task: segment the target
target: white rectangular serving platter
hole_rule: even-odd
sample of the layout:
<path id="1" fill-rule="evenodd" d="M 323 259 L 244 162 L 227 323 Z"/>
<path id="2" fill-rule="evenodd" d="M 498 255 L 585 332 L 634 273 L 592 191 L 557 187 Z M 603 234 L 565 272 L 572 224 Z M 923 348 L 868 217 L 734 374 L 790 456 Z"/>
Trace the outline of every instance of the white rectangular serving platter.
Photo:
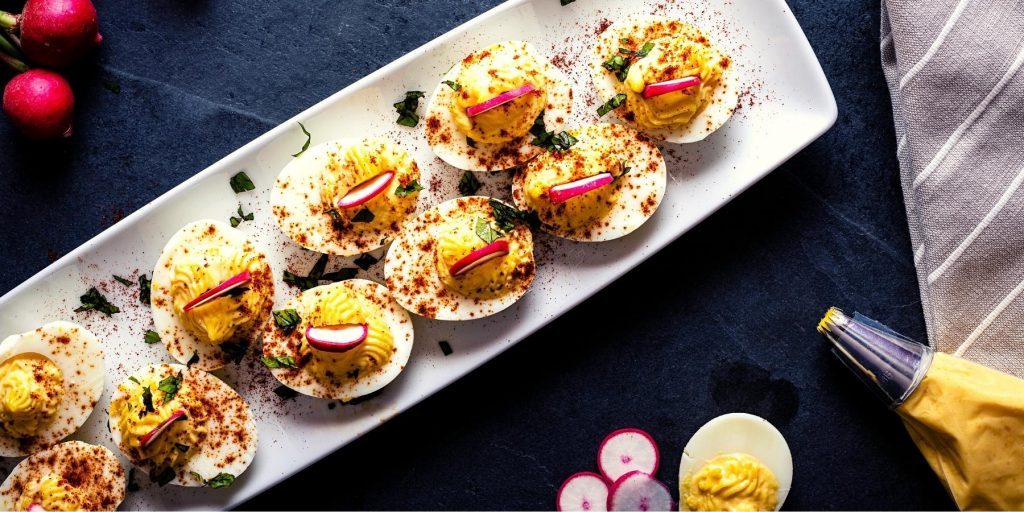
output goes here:
<path id="1" fill-rule="evenodd" d="M 228 219 L 240 204 L 257 218 L 240 226 L 265 250 L 278 279 L 285 269 L 305 274 L 318 255 L 304 251 L 284 237 L 273 223 L 267 198 L 275 177 L 305 140 L 295 121 L 304 122 L 315 144 L 336 138 L 386 135 L 410 150 L 421 166 L 424 184 L 435 184 L 421 196 L 421 209 L 455 196 L 461 172 L 442 163 L 429 150 L 421 130 L 396 126 L 393 105 L 408 90 L 432 91 L 452 64 L 478 47 L 504 40 L 527 40 L 557 61 L 575 85 L 574 125 L 598 122 L 595 110 L 606 98 L 595 98 L 586 65 L 600 26 L 633 13 L 653 13 L 682 19 L 700 27 L 735 59 L 745 91 L 742 107 L 725 127 L 701 143 L 683 146 L 663 145 L 670 170 L 665 202 L 647 224 L 626 239 L 596 245 L 572 243 L 540 235 L 537 246 L 538 274 L 532 290 L 514 307 L 492 318 L 460 323 L 415 320 L 415 347 L 408 368 L 380 395 L 359 405 L 328 408 L 325 401 L 302 396 L 285 402 L 271 392 L 278 384 L 252 353 L 242 365 L 216 373 L 246 397 L 258 421 L 260 447 L 252 467 L 229 488 L 218 490 L 155 486 L 141 473 L 135 477 L 142 490 L 128 494 L 123 509 L 201 509 L 233 507 L 320 459 L 463 376 L 570 309 L 667 245 L 824 133 L 837 120 L 836 102 L 812 50 L 784 0 L 579 0 L 563 8 L 557 0 L 513 0 L 496 7 L 339 92 L 225 157 L 75 250 L 0 298 L 0 336 L 23 332 L 52 320 L 69 320 L 83 324 L 104 339 L 107 358 L 106 390 L 93 415 L 75 438 L 104 445 L 119 453 L 105 425 L 111 390 L 133 370 L 150 362 L 173 362 L 161 344 L 147 345 L 141 339 L 152 324 L 149 310 L 137 300 L 137 291 L 114 282 L 110 275 L 150 274 L 166 240 L 185 223 L 202 218 Z M 72 312 L 89 286 L 98 286 L 123 311 L 113 316 Z M 508 175 L 484 176 L 482 194 L 507 197 Z M 257 185 L 256 191 L 235 195 L 228 184 L 228 178 L 244 169 Z M 278 281 L 277 304 L 296 292 Z M 381 263 L 359 276 L 381 280 Z M 351 265 L 351 259 L 332 258 L 329 270 Z M 437 345 L 447 339 L 455 353 L 445 358 Z M 0 476 L 5 476 L 17 460 L 0 461 Z"/>

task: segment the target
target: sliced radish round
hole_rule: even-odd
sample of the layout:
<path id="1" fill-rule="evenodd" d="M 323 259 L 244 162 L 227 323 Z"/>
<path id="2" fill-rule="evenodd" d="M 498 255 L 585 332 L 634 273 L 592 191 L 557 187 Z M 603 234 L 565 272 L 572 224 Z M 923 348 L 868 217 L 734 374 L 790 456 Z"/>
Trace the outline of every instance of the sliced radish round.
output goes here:
<path id="1" fill-rule="evenodd" d="M 700 85 L 701 81 L 700 76 L 692 76 L 680 79 L 673 80 L 647 85 L 642 92 L 643 98 L 649 98 L 658 96 Z"/>
<path id="2" fill-rule="evenodd" d="M 603 477 L 592 472 L 579 472 L 567 478 L 558 491 L 556 507 L 556 511 L 589 511 L 600 512 L 607 511 L 607 507 L 609 492 L 609 485 Z"/>
<path id="3" fill-rule="evenodd" d="M 346 352 L 360 345 L 368 337 L 368 324 L 343 324 L 342 325 L 321 327 L 308 327 L 305 334 L 309 345 L 318 350 L 337 353 Z"/>
<path id="4" fill-rule="evenodd" d="M 614 176 L 610 173 L 606 172 L 591 176 L 567 183 L 553 186 L 548 190 L 548 197 L 551 202 L 556 204 L 564 202 L 572 198 L 600 188 L 614 182 Z"/>
<path id="5" fill-rule="evenodd" d="M 598 455 L 598 466 L 601 472 L 608 480 L 613 482 L 626 473 L 633 471 L 639 471 L 649 474 L 656 474 L 659 465 L 660 455 L 656 444 L 650 434 L 635 428 L 624 428 L 613 432 L 606 437 L 599 446 Z"/>
<path id="6" fill-rule="evenodd" d="M 169 417 L 139 439 L 141 448 L 145 448 L 155 441 L 157 437 L 167 430 L 174 422 L 178 421 L 186 416 L 185 410 L 177 410 L 169 416 Z"/>
<path id="7" fill-rule="evenodd" d="M 251 281 L 251 276 L 249 271 L 245 271 L 232 277 L 213 288 L 201 294 L 184 306 L 183 311 L 188 312 L 192 310 L 227 294 L 233 290 Z"/>
<path id="8" fill-rule="evenodd" d="M 27 507 L 26 511 L 29 512 L 46 512 L 46 511 L 41 504 L 37 502 L 33 502 Z"/>
<path id="9" fill-rule="evenodd" d="M 369 201 L 384 191 L 391 182 L 395 175 L 394 171 L 388 171 L 377 175 L 361 183 L 350 190 L 338 201 L 337 206 L 343 209 L 352 208 L 363 204 Z"/>
<path id="10" fill-rule="evenodd" d="M 669 512 L 675 510 L 675 504 L 668 486 L 642 471 L 631 471 L 619 478 L 610 488 L 607 505 L 607 511 L 656 511 Z"/>
<path id="11" fill-rule="evenodd" d="M 487 262 L 496 258 L 503 257 L 509 254 L 509 244 L 507 240 L 501 239 L 493 242 L 479 249 L 473 251 L 452 265 L 449 270 L 450 274 L 454 277 L 458 277 Z"/>
<path id="12" fill-rule="evenodd" d="M 469 117 L 474 117 L 530 93 L 536 91 L 536 87 L 529 83 L 519 88 L 509 91 L 503 93 L 479 104 L 471 106 L 467 108 L 467 113 Z"/>

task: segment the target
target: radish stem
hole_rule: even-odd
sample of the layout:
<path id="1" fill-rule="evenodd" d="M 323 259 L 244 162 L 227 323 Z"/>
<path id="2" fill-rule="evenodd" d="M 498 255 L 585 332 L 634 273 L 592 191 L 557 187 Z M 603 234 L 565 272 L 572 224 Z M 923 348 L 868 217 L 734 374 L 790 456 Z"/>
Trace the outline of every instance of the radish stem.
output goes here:
<path id="1" fill-rule="evenodd" d="M 0 59 L 18 73 L 22 73 L 27 71 L 30 69 L 29 66 L 22 61 L 11 56 L 6 53 L 0 52 Z"/>
<path id="2" fill-rule="evenodd" d="M 0 11 L 0 27 L 9 30 L 17 30 L 19 22 L 19 16 L 8 12 L 4 11 Z"/>
<path id="3" fill-rule="evenodd" d="M 0 33 L 0 51 L 5 52 L 11 56 L 23 60 L 24 56 L 14 43 L 10 40 L 4 34 Z"/>

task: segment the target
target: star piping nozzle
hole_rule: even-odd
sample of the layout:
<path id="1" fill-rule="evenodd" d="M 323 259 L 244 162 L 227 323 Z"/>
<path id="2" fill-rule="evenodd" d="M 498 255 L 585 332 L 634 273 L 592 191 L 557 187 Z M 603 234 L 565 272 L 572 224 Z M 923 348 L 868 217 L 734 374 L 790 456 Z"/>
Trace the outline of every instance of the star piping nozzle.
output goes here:
<path id="1" fill-rule="evenodd" d="M 900 406 L 917 387 L 930 367 L 933 355 L 931 348 L 907 338 L 878 322 L 857 313 L 851 317 L 838 308 L 832 307 L 819 323 L 817 329 L 831 344 L 833 353 L 892 409 Z"/>

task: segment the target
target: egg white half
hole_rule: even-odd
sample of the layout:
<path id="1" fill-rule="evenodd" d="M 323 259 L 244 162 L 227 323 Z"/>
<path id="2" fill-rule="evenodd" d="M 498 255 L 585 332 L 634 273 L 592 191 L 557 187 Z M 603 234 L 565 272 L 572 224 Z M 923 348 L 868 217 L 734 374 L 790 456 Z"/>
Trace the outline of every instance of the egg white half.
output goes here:
<path id="1" fill-rule="evenodd" d="M 769 422 L 761 417 L 744 413 L 731 413 L 714 418 L 703 426 L 690 438 L 683 451 L 679 472 L 679 484 L 683 482 L 688 474 L 696 473 L 710 460 L 720 455 L 732 453 L 745 453 L 756 458 L 774 473 L 779 486 L 776 511 L 781 508 L 792 486 L 793 472 L 792 456 L 787 442 L 780 432 Z M 685 501 L 681 496 L 680 509 L 685 511 Z"/>
<path id="2" fill-rule="evenodd" d="M 478 172 L 506 170 L 522 164 L 540 154 L 544 149 L 530 144 L 535 137 L 529 133 L 513 141 L 497 144 L 476 142 L 474 147 L 470 146 L 466 136 L 458 127 L 449 108 L 455 98 L 455 90 L 443 83 L 439 83 L 428 105 L 426 119 L 428 143 L 439 158 L 456 168 Z M 530 55 L 539 63 L 547 82 L 547 104 L 544 115 L 546 131 L 562 131 L 571 114 L 573 98 L 571 85 L 567 77 L 531 44 L 520 41 L 508 41 L 500 44 L 508 47 L 520 55 Z M 441 80 L 456 82 L 464 69 L 461 59 Z"/>
<path id="3" fill-rule="evenodd" d="M 704 110 L 698 114 L 685 126 L 642 131 L 656 139 L 674 143 L 692 143 L 701 141 L 716 131 L 731 118 L 739 102 L 740 86 L 735 63 L 723 72 L 721 79 Z M 643 34 L 646 27 L 670 21 L 662 17 L 642 15 L 634 15 L 612 24 L 600 36 L 593 50 L 592 60 L 589 65 L 593 81 L 600 101 L 607 101 L 620 92 L 626 86 L 617 79 L 614 73 L 604 68 L 602 64 L 618 52 L 623 38 L 635 38 L 634 34 Z M 611 115 L 615 115 L 619 110 L 613 110 Z M 621 118 L 620 122 L 630 124 Z"/>
<path id="4" fill-rule="evenodd" d="M 351 279 L 306 290 L 299 296 L 291 299 L 280 309 L 295 309 L 301 318 L 306 318 L 302 306 L 304 297 L 325 295 L 339 287 L 346 288 L 357 294 L 372 298 L 381 308 L 384 322 L 388 325 L 396 349 L 387 363 L 371 373 L 359 377 L 340 386 L 330 386 L 318 380 L 302 369 L 277 368 L 269 370 L 284 385 L 298 392 L 314 397 L 347 401 L 371 394 L 381 389 L 398 377 L 407 364 L 412 351 L 414 336 L 413 325 L 408 313 L 395 302 L 387 287 L 372 281 L 361 279 Z M 269 318 L 263 327 L 263 354 L 267 357 L 291 355 L 297 360 L 299 356 L 289 347 L 288 338 L 275 324 L 274 318 Z M 302 336 L 307 326 L 304 320 L 291 336 Z"/>
<path id="5" fill-rule="evenodd" d="M 110 505 L 106 510 L 116 510 L 125 497 L 126 483 L 125 470 L 112 452 L 103 446 L 93 445 L 78 441 L 68 441 L 54 446 L 25 458 L 13 470 L 0 487 L 0 510 L 14 510 L 22 489 L 50 474 L 60 475 L 70 482 L 87 497 L 87 502 L 83 504 L 87 510 L 103 510 L 102 505 Z"/>
<path id="6" fill-rule="evenodd" d="M 208 415 L 205 425 L 207 435 L 202 445 L 191 447 L 199 450 L 191 455 L 170 483 L 181 486 L 194 487 L 205 485 L 190 473 L 195 472 L 207 480 L 221 473 L 227 473 L 238 477 L 248 468 L 256 454 L 258 443 L 257 427 L 248 405 L 236 391 L 218 378 L 204 371 L 175 364 L 152 364 L 141 368 L 131 375 L 144 383 L 148 379 L 159 381 L 166 377 L 181 373 L 184 387 L 186 382 L 196 382 L 199 389 L 208 390 L 210 396 L 205 397 L 206 402 L 217 405 L 218 413 Z M 121 445 L 121 434 L 119 426 L 119 416 L 112 410 L 108 422 L 112 437 L 126 457 L 137 467 L 148 474 L 153 469 L 152 464 L 145 460 L 133 460 L 130 454 Z M 126 398 L 127 394 L 119 385 L 112 397 L 112 401 Z M 244 443 L 238 443 L 238 431 L 245 431 Z M 225 421 L 217 421 L 216 415 L 222 417 Z M 126 387 L 132 389 L 130 382 Z"/>
<path id="7" fill-rule="evenodd" d="M 81 326 L 70 322 L 56 321 L 22 334 L 9 336 L 0 345 L 0 363 L 21 354 L 38 354 L 46 357 L 59 367 L 63 376 L 64 394 L 54 420 L 31 438 L 17 439 L 0 432 L 0 456 L 9 457 L 26 455 L 51 446 L 78 430 L 90 415 L 103 392 L 105 373 L 105 357 L 101 342 L 93 333 Z"/>

